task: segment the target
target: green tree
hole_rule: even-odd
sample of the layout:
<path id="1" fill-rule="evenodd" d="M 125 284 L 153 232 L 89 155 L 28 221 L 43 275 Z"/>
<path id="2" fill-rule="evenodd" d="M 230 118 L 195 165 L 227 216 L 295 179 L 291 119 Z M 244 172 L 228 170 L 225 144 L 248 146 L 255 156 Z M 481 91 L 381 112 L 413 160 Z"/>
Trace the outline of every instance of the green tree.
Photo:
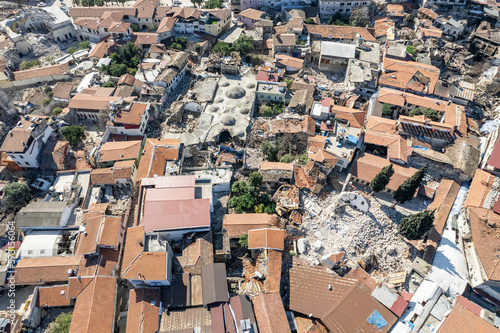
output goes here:
<path id="1" fill-rule="evenodd" d="M 72 46 L 73 47 L 70 47 L 66 50 L 68 54 L 69 54 L 73 57 L 73 61 L 74 59 L 75 61 L 74 54 L 77 50 L 77 48 Z"/>
<path id="2" fill-rule="evenodd" d="M 23 61 L 20 66 L 21 71 L 22 70 L 26 70 L 35 67 L 41 66 L 41 62 L 38 60 L 26 60 L 28 61 Z"/>
<path id="3" fill-rule="evenodd" d="M 329 19 L 328 24 L 331 25 L 337 25 L 341 26 L 346 25 L 343 21 L 343 17 L 341 13 L 338 11 Z"/>
<path id="4" fill-rule="evenodd" d="M 424 115 L 428 118 L 434 121 L 438 121 L 440 117 L 439 116 L 438 112 L 436 110 L 429 108 L 427 108 L 423 109 L 418 107 L 410 111 L 409 116 L 413 117 L 416 116 L 420 115 Z"/>
<path id="5" fill-rule="evenodd" d="M 49 97 L 45 97 L 42 101 L 42 105 L 44 106 L 48 106 L 51 102 L 53 100 Z"/>
<path id="6" fill-rule="evenodd" d="M 242 180 L 243 181 L 238 181 L 233 184 L 231 188 L 231 190 L 234 194 L 239 195 L 246 193 L 248 190 L 248 186 L 246 182 Z"/>
<path id="7" fill-rule="evenodd" d="M 60 107 L 55 107 L 52 111 L 52 115 L 55 116 L 57 116 L 62 113 L 63 109 Z"/>
<path id="8" fill-rule="evenodd" d="M 413 59 L 416 59 L 417 53 L 417 51 L 416 47 L 412 45 L 408 45 L 406 49 L 406 52 L 411 55 L 412 55 Z"/>
<path id="9" fill-rule="evenodd" d="M 388 183 L 389 183 L 390 179 L 394 173 L 393 165 L 389 164 L 388 166 L 383 167 L 381 171 L 373 178 L 370 184 L 371 187 L 373 192 L 378 192 L 384 190 Z"/>
<path id="10" fill-rule="evenodd" d="M 117 86 L 116 83 L 115 83 L 112 81 L 108 81 L 106 82 L 101 86 L 106 87 L 115 87 Z"/>
<path id="11" fill-rule="evenodd" d="M 171 46 L 171 48 L 179 50 L 182 50 L 183 49 L 182 45 L 177 43 L 173 43 Z"/>
<path id="12" fill-rule="evenodd" d="M 244 248 L 248 248 L 248 234 L 243 234 L 245 235 L 240 236 L 238 242 L 240 246 Z"/>
<path id="13" fill-rule="evenodd" d="M 253 38 L 249 36 L 243 35 L 242 34 L 233 44 L 233 46 L 234 50 L 240 53 L 240 55 L 244 55 L 249 53 L 253 51 L 254 48 L 253 43 Z"/>
<path id="14" fill-rule="evenodd" d="M 201 51 L 201 45 L 197 43 L 197 44 L 194 45 L 194 51 L 198 53 Z"/>
<path id="15" fill-rule="evenodd" d="M 285 77 L 284 82 L 286 82 L 287 86 L 287 90 L 290 90 L 294 81 L 294 80 L 290 78 L 286 78 Z"/>
<path id="16" fill-rule="evenodd" d="M 12 203 L 19 205 L 23 205 L 29 201 L 31 197 L 31 192 L 29 186 L 24 183 L 18 182 L 14 182 L 4 187 L 3 192 L 7 200 Z"/>
<path id="17" fill-rule="evenodd" d="M 216 43 L 212 49 L 212 52 L 225 54 L 229 54 L 232 51 L 230 46 L 227 43 L 220 41 Z"/>
<path id="18" fill-rule="evenodd" d="M 156 32 L 158 28 L 158 23 L 153 23 L 149 28 L 150 31 L 152 32 Z"/>
<path id="19" fill-rule="evenodd" d="M 405 19 L 405 21 L 409 23 L 413 23 L 415 19 L 415 15 L 413 14 L 409 14 Z"/>
<path id="20" fill-rule="evenodd" d="M 382 110 L 382 114 L 386 116 L 392 116 L 393 113 L 391 105 L 387 103 L 383 103 Z"/>
<path id="21" fill-rule="evenodd" d="M 72 314 L 70 313 L 61 313 L 60 315 L 56 317 L 55 322 L 55 324 L 51 331 L 51 333 L 68 333 L 69 331 L 72 318 Z"/>
<path id="22" fill-rule="evenodd" d="M 182 48 L 186 48 L 188 41 L 187 37 L 178 37 L 175 39 L 175 43 L 182 45 Z"/>
<path id="23" fill-rule="evenodd" d="M 61 128 L 60 132 L 65 138 L 69 143 L 72 147 L 77 147 L 86 137 L 85 133 L 85 129 L 81 126 L 77 126 L 73 125 L 72 126 L 68 126 Z"/>
<path id="24" fill-rule="evenodd" d="M 79 48 L 82 50 L 87 50 L 91 48 L 91 44 L 87 41 L 81 41 L 79 44 Z"/>
<path id="25" fill-rule="evenodd" d="M 207 2 L 206 0 L 205 6 L 206 8 L 211 9 L 222 8 L 223 4 L 223 0 L 208 0 Z"/>
<path id="26" fill-rule="evenodd" d="M 313 18 L 306 18 L 305 23 L 308 24 L 315 24 L 315 22 Z"/>
<path id="27" fill-rule="evenodd" d="M 433 225 L 435 218 L 435 210 L 425 210 L 425 211 L 412 215 L 408 217 L 404 217 L 399 225 L 399 232 L 405 237 L 410 240 L 414 240 L 421 239 L 424 235 Z"/>
<path id="28" fill-rule="evenodd" d="M 398 203 L 403 203 L 412 199 L 420 185 L 427 169 L 427 166 L 424 166 L 416 172 L 409 178 L 404 181 L 397 189 L 394 194 L 394 198 Z"/>
<path id="29" fill-rule="evenodd" d="M 240 214 L 251 209 L 255 206 L 256 202 L 255 197 L 250 193 L 248 192 L 241 195 L 235 196 L 230 199 L 228 204 L 230 208 L 235 208 L 237 213 Z"/>
<path id="30" fill-rule="evenodd" d="M 74 6 L 80 6 L 81 2 L 80 0 L 72 0 L 73 7 Z"/>
<path id="31" fill-rule="evenodd" d="M 200 7 L 203 2 L 203 0 L 191 0 L 191 1 L 195 6 L 196 7 Z"/>
<path id="32" fill-rule="evenodd" d="M 297 38 L 296 39 L 296 45 L 305 45 L 305 41 L 301 40 Z"/>
<path id="33" fill-rule="evenodd" d="M 139 30 L 139 25 L 136 23 L 131 23 L 130 27 L 133 32 L 138 32 Z"/>
<path id="34" fill-rule="evenodd" d="M 262 143 L 261 148 L 261 149 L 263 153 L 266 157 L 268 161 L 273 162 L 277 162 L 278 160 L 278 156 L 279 148 L 277 144 L 267 141 L 266 141 Z"/>
<path id="35" fill-rule="evenodd" d="M 290 154 L 286 154 L 281 157 L 280 162 L 285 163 L 290 163 L 294 160 L 294 156 Z"/>
<path id="36" fill-rule="evenodd" d="M 263 179 L 263 178 L 262 174 L 257 171 L 253 172 L 252 172 L 249 177 L 250 179 L 250 185 L 256 188 L 258 188 L 262 185 Z"/>

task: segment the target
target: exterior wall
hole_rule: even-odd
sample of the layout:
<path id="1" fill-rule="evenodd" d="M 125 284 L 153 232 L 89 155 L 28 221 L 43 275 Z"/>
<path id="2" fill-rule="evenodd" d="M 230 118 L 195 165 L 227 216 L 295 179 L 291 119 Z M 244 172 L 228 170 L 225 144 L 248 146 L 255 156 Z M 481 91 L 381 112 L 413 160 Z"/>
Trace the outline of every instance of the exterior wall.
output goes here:
<path id="1" fill-rule="evenodd" d="M 50 76 L 46 76 L 34 78 L 23 80 L 11 81 L 3 83 L 0 83 L 0 88 L 5 88 L 5 89 L 17 87 L 22 87 L 30 85 L 35 85 L 41 83 L 57 81 L 65 81 L 69 80 L 70 76 L 68 75 L 48 75 Z"/>
<path id="2" fill-rule="evenodd" d="M 216 24 L 205 24 L 204 26 L 206 34 L 207 33 L 214 36 L 218 36 L 227 28 L 230 23 L 231 19 L 231 16 L 229 16 L 224 20 L 220 20 L 216 22 L 214 23 Z"/>
<path id="3" fill-rule="evenodd" d="M 158 231 L 158 232 L 163 240 L 164 239 L 170 242 L 173 241 L 177 241 L 181 239 L 186 234 L 191 234 L 197 232 L 202 232 L 209 231 L 210 227 L 208 226 L 206 227 L 180 229 L 172 230 Z"/>
<path id="4" fill-rule="evenodd" d="M 75 28 L 69 19 L 67 20 L 69 21 L 62 22 L 56 25 L 52 26 L 50 26 L 50 29 L 52 33 L 55 40 L 59 42 L 77 37 L 76 29 Z"/>
<path id="5" fill-rule="evenodd" d="M 42 135 L 35 139 L 24 153 L 8 153 L 9 157 L 11 157 L 15 163 L 21 167 L 26 168 L 38 168 L 39 164 L 38 157 L 44 145 L 47 141 L 53 131 L 51 127 L 48 125 Z"/>
<path id="6" fill-rule="evenodd" d="M 320 58 L 318 63 L 318 67 L 321 69 L 326 69 L 341 72 L 345 71 L 349 62 L 349 58 L 344 58 L 332 57 L 324 56 L 320 55 Z"/>
<path id="7" fill-rule="evenodd" d="M 424 6 L 428 4 L 444 5 L 448 5 L 452 6 L 457 5 L 465 5 L 467 1 L 463 0 L 432 0 L 428 1 L 424 0 L 423 1 Z"/>
<path id="8" fill-rule="evenodd" d="M 191 21 L 187 22 L 177 21 L 174 26 L 174 31 L 177 33 L 187 34 L 191 34 L 195 32 L 193 31 L 205 32 L 205 26 L 203 22 L 197 21 Z"/>
<path id="9" fill-rule="evenodd" d="M 105 33 L 104 31 L 97 30 L 77 25 L 75 26 L 77 35 L 79 40 L 89 40 L 93 42 L 97 43 L 103 38 L 109 35 L 109 33 Z"/>
<path id="10" fill-rule="evenodd" d="M 328 19 L 332 16 L 339 12 L 343 15 L 350 15 L 353 9 L 359 7 L 365 7 L 370 5 L 371 0 L 354 1 L 344 0 L 319 0 L 320 18 L 323 19 Z"/>
<path id="11" fill-rule="evenodd" d="M 108 113 L 104 110 L 93 111 L 87 110 L 81 110 L 75 109 L 78 118 L 83 119 L 94 119 L 98 120 L 100 119 L 107 120 L 110 118 L 109 117 Z"/>
<path id="12" fill-rule="evenodd" d="M 259 100 L 278 101 L 282 102 L 285 101 L 285 94 L 283 93 L 262 92 L 261 92 L 256 92 L 256 98 Z"/>
<path id="13" fill-rule="evenodd" d="M 163 32 L 159 34 L 158 38 L 160 41 L 173 37 L 173 31 L 166 31 L 168 32 Z"/>
<path id="14" fill-rule="evenodd" d="M 249 18 L 243 17 L 240 16 L 239 19 L 240 22 L 244 23 L 247 29 L 254 29 L 254 25 L 259 21 L 254 20 Z"/>

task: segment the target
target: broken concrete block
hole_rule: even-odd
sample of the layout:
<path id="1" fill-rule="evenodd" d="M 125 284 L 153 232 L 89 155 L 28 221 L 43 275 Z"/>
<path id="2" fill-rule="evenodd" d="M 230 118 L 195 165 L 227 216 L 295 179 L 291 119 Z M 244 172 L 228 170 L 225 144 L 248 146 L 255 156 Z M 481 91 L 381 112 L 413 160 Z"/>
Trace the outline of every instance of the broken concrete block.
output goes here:
<path id="1" fill-rule="evenodd" d="M 297 240 L 297 247 L 298 253 L 305 253 L 309 244 L 309 242 L 308 240 L 304 238 L 301 238 Z"/>
<path id="2" fill-rule="evenodd" d="M 325 257 L 321 259 L 321 265 L 332 270 L 335 265 L 335 264 L 329 257 Z"/>

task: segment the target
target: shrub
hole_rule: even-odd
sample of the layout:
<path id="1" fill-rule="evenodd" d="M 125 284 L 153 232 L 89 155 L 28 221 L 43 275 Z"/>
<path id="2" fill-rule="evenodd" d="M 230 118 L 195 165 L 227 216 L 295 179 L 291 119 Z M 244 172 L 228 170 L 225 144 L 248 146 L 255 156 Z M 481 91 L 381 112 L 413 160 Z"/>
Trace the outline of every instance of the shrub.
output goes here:
<path id="1" fill-rule="evenodd" d="M 248 248 L 248 234 L 243 234 L 245 235 L 240 236 L 238 242 L 240 245 L 240 246 L 244 248 Z"/>
<path id="2" fill-rule="evenodd" d="M 52 111 L 52 115 L 55 116 L 57 116 L 62 113 L 63 109 L 60 107 L 55 107 Z"/>
<path id="3" fill-rule="evenodd" d="M 28 61 L 23 61 L 20 66 L 21 70 L 26 70 L 35 67 L 41 66 L 41 62 L 38 60 L 26 60 Z"/>
<path id="4" fill-rule="evenodd" d="M 183 49 L 182 45 L 177 43 L 174 43 L 170 46 L 174 49 L 181 50 Z"/>
<path id="5" fill-rule="evenodd" d="M 136 23 L 132 23 L 130 26 L 131 30 L 134 32 L 138 32 L 139 30 L 139 25 Z"/>
<path id="6" fill-rule="evenodd" d="M 249 177 L 250 179 L 250 185 L 254 187 L 259 188 L 262 184 L 263 180 L 263 176 L 257 171 L 253 172 L 252 172 Z"/>
<path id="7" fill-rule="evenodd" d="M 112 81 L 109 81 L 107 82 L 106 82 L 101 86 L 106 87 L 114 87 L 118 86 Z"/>
<path id="8" fill-rule="evenodd" d="M 55 324 L 51 331 L 51 333 L 68 333 L 69 331 L 72 318 L 72 314 L 70 313 L 61 313 L 60 315 L 56 317 L 55 322 Z"/>
<path id="9" fill-rule="evenodd" d="M 289 163 L 293 161 L 294 160 L 294 156 L 290 154 L 285 154 L 285 155 L 281 157 L 280 162 L 285 163 Z"/>
<path id="10" fill-rule="evenodd" d="M 51 102 L 53 100 L 49 97 L 47 97 L 43 99 L 42 104 L 44 106 L 48 106 Z"/>
<path id="11" fill-rule="evenodd" d="M 87 50 L 91 48 L 91 44 L 87 41 L 83 41 L 79 43 L 79 48 L 82 50 L 86 50 L 87 48 Z"/>

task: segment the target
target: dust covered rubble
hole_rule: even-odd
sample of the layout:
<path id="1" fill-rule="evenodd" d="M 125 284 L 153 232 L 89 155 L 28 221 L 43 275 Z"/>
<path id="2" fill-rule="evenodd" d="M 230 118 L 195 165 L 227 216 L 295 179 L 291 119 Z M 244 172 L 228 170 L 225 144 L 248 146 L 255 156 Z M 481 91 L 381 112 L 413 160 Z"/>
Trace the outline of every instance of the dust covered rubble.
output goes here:
<path id="1" fill-rule="evenodd" d="M 323 200 L 313 195 L 304 195 L 304 201 L 311 200 L 321 207 L 321 213 L 317 216 L 306 211 L 302 224 L 305 238 L 298 250 L 298 256 L 313 264 L 318 264 L 322 259 L 339 252 L 345 251 L 345 260 L 355 264 L 371 255 L 376 257 L 378 264 L 378 271 L 388 274 L 403 271 L 411 265 L 411 259 L 409 255 L 409 246 L 398 233 L 397 226 L 385 212 L 381 210 L 381 205 L 375 200 L 370 200 L 370 211 L 366 214 L 346 205 L 344 213 L 337 213 L 333 211 L 336 203 L 338 194 L 333 192 Z M 300 249 L 306 249 L 301 253 Z"/>

